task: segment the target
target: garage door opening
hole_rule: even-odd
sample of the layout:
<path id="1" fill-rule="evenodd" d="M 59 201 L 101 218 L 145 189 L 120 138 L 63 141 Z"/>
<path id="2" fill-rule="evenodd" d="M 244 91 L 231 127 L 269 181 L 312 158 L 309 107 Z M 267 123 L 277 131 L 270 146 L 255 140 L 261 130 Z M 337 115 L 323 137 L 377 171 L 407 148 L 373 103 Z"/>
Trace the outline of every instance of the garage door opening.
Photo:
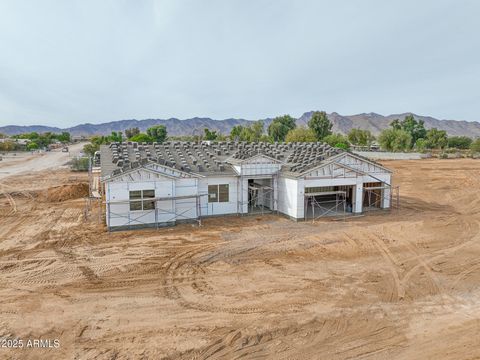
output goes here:
<path id="1" fill-rule="evenodd" d="M 327 216 L 342 216 L 352 212 L 353 208 L 352 202 L 353 196 L 354 186 L 332 186 L 328 187 L 305 187 L 305 207 L 304 209 L 305 219 L 315 219 Z"/>

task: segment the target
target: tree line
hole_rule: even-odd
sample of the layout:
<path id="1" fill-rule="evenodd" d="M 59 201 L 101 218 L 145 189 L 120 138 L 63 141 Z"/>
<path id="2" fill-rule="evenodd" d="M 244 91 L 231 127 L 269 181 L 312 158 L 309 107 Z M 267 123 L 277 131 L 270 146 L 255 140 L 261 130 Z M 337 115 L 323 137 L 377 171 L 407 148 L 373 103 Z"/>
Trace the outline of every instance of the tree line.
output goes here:
<path id="1" fill-rule="evenodd" d="M 256 121 L 249 125 L 237 125 L 233 127 L 228 135 L 222 134 L 215 130 L 204 128 L 202 132 L 195 135 L 181 136 L 168 136 L 166 127 L 162 125 L 152 126 L 142 133 L 138 127 L 128 128 L 123 132 L 114 132 L 107 136 L 93 136 L 90 143 L 84 147 L 84 152 L 91 155 L 98 150 L 101 144 L 107 144 L 111 142 L 120 142 L 125 140 L 139 142 L 156 142 L 161 143 L 168 139 L 186 141 L 221 141 L 274 142 L 324 142 L 332 146 L 346 150 L 352 146 L 370 146 L 376 141 L 383 150 L 390 151 L 424 151 L 428 149 L 442 149 L 446 148 L 465 149 L 471 149 L 475 152 L 480 152 L 480 139 L 474 140 L 465 136 L 456 136 L 448 137 L 446 131 L 434 128 L 427 130 L 422 120 L 417 120 L 411 115 L 407 116 L 402 120 L 397 119 L 392 121 L 389 128 L 383 130 L 377 138 L 368 130 L 356 128 L 351 129 L 346 135 L 332 132 L 333 125 L 325 111 L 318 111 L 313 113 L 306 126 L 297 126 L 296 119 L 289 115 L 285 115 L 274 118 L 266 129 L 262 120 Z"/>
<path id="2" fill-rule="evenodd" d="M 480 152 L 480 139 L 475 140 L 466 136 L 449 136 L 445 130 L 440 130 L 436 128 L 426 129 L 423 120 L 416 120 L 413 115 L 408 115 L 402 120 L 396 119 L 390 123 L 390 127 L 382 131 L 378 138 L 378 142 L 383 149 L 389 151 L 408 151 L 412 150 L 419 151 L 431 150 L 435 149 L 439 150 L 443 150 L 447 148 L 453 149 L 466 150 L 470 149 L 473 152 Z"/>
<path id="3" fill-rule="evenodd" d="M 90 143 L 84 146 L 84 152 L 92 156 L 99 149 L 101 145 L 125 140 L 139 142 L 157 142 L 161 143 L 168 138 L 172 140 L 197 141 L 205 140 L 214 141 L 226 141 L 224 140 L 255 142 L 324 142 L 334 147 L 341 148 L 347 150 L 353 145 L 358 146 L 369 146 L 376 141 L 383 150 L 390 151 L 424 151 L 432 149 L 449 149 L 470 150 L 476 153 L 480 152 L 480 139 L 475 140 L 466 136 L 448 136 L 446 131 L 435 128 L 426 129 L 423 121 L 415 119 L 413 115 L 408 115 L 402 120 L 396 119 L 391 122 L 389 128 L 383 130 L 376 139 L 369 130 L 353 128 L 346 135 L 331 132 L 333 126 L 325 111 L 318 111 L 313 113 L 306 126 L 297 126 L 295 118 L 285 115 L 274 118 L 266 129 L 262 120 L 256 121 L 247 126 L 243 125 L 234 126 L 228 135 L 222 134 L 215 130 L 204 128 L 203 132 L 189 136 L 168 136 L 166 127 L 162 125 L 153 126 L 142 132 L 136 127 L 126 129 L 123 133 L 114 131 L 108 136 L 93 136 Z M 55 141 L 66 143 L 71 141 L 70 133 L 64 132 L 59 134 L 48 132 L 43 133 L 31 132 L 12 136 L 12 140 L 6 139 L 0 143 L 0 151 L 31 150 L 47 147 Z M 30 140 L 28 144 L 24 146 L 15 143 L 14 139 L 26 139 Z M 5 135 L 0 134 L 0 138 L 6 138 Z"/>
<path id="4" fill-rule="evenodd" d="M 71 140 L 71 136 L 69 132 L 56 133 L 48 132 L 43 133 L 33 132 L 25 133 L 14 135 L 9 138 L 4 134 L 0 134 L 0 138 L 5 139 L 0 144 L 0 151 L 4 151 L 29 150 L 34 150 L 48 147 L 51 144 L 57 141 L 64 143 L 69 143 Z M 29 141 L 24 147 L 15 142 L 16 139 L 28 139 Z"/>
<path id="5" fill-rule="evenodd" d="M 121 142 L 125 140 L 137 142 L 145 142 L 149 143 L 154 142 L 163 143 L 167 138 L 167 131 L 165 125 L 156 125 L 147 129 L 145 133 L 140 132 L 139 127 L 130 128 L 125 130 L 125 137 L 121 131 L 112 131 L 110 135 L 104 136 L 92 136 L 89 144 L 86 144 L 83 149 L 84 153 L 93 156 L 95 152 L 99 150 L 101 145 L 113 142 Z"/>

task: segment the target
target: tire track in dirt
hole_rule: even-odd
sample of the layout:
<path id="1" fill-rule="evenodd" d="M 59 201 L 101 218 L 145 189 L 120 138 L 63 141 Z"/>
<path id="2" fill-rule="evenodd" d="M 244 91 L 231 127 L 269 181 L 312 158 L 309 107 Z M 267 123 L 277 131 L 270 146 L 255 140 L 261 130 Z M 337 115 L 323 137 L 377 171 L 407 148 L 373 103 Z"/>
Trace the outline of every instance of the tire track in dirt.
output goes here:
<path id="1" fill-rule="evenodd" d="M 404 280 L 405 282 L 409 281 L 412 276 L 421 268 L 425 266 L 431 268 L 429 264 L 434 263 L 462 249 L 472 245 L 477 245 L 477 239 L 473 238 L 472 239 L 454 246 L 434 252 L 431 257 L 423 261 L 423 263 L 418 263 L 412 268 L 404 275 Z"/>
<path id="2" fill-rule="evenodd" d="M 236 314 L 249 314 L 262 312 L 265 310 L 255 307 L 228 307 L 190 301 L 183 297 L 179 289 L 179 285 L 183 285 L 187 282 L 195 288 L 200 295 L 204 292 L 200 290 L 207 282 L 198 278 L 198 274 L 205 274 L 203 267 L 208 261 L 198 263 L 192 258 L 212 249 L 203 247 L 204 248 L 185 251 L 176 256 L 166 264 L 165 275 L 163 283 L 163 291 L 166 297 L 177 302 L 183 307 L 194 310 L 213 313 L 220 312 Z"/>
<path id="3" fill-rule="evenodd" d="M 9 202 L 11 209 L 7 216 L 9 216 L 13 215 L 17 213 L 17 206 L 15 201 L 12 196 L 8 193 L 7 193 L 2 194 L 6 197 L 8 202 Z"/>
<path id="4" fill-rule="evenodd" d="M 457 275 L 453 281 L 451 286 L 450 287 L 451 290 L 455 290 L 458 286 L 460 282 L 476 271 L 480 271 L 480 263 L 476 263 L 475 265 L 468 265 L 471 266 L 467 269 L 463 271 L 458 275 Z"/>
<path id="5" fill-rule="evenodd" d="M 402 290 L 403 288 L 404 295 L 409 282 L 414 273 L 420 268 L 423 268 L 431 283 L 434 285 L 435 289 L 432 289 L 432 294 L 436 293 L 441 296 L 449 300 L 454 301 L 446 292 L 438 279 L 434 273 L 432 268 L 423 259 L 421 255 L 419 255 L 417 251 L 407 238 L 405 238 L 399 243 L 407 249 L 407 250 L 413 254 L 413 257 L 409 258 L 409 261 L 415 261 L 416 265 L 400 278 L 400 283 Z M 391 243 L 392 239 L 387 235 L 383 227 L 382 232 L 373 234 L 378 238 L 378 240 L 387 247 L 386 243 Z M 397 265 L 401 265 L 398 262 Z"/>
<path id="6" fill-rule="evenodd" d="M 383 258 L 392 277 L 394 284 L 393 291 L 390 291 L 387 300 L 390 302 L 395 302 L 401 300 L 405 297 L 405 290 L 401 281 L 399 273 L 397 269 L 399 268 L 399 262 L 383 241 L 375 236 L 369 235 L 368 237 L 373 243 Z"/>
<path id="7" fill-rule="evenodd" d="M 367 321 L 356 313 L 351 319 L 339 318 L 316 319 L 304 324 L 294 323 L 288 323 L 273 329 L 263 329 L 257 330 L 246 327 L 231 329 L 225 329 L 216 333 L 216 338 L 202 348 L 172 355 L 164 359 L 251 359 L 255 358 L 294 359 L 309 359 L 316 358 L 335 359 L 360 358 L 385 353 L 391 350 L 401 348 L 406 340 L 402 333 L 388 320 Z"/>

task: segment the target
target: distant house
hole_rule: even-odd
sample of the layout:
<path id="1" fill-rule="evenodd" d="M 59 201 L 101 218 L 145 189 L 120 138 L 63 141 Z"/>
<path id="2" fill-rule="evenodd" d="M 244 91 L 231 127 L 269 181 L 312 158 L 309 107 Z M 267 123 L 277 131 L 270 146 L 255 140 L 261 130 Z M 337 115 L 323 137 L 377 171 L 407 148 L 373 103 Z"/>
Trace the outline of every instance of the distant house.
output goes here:
<path id="1" fill-rule="evenodd" d="M 101 146 L 100 153 L 101 176 L 106 202 L 106 221 L 109 229 L 119 229 L 171 225 L 186 221 L 198 221 L 205 216 L 220 216 L 228 214 L 252 214 L 268 212 L 281 213 L 295 220 L 314 219 L 323 216 L 357 214 L 369 209 L 389 209 L 391 201 L 391 171 L 375 162 L 357 155 L 334 148 L 322 143 L 265 143 L 221 142 L 215 143 L 169 142 L 152 144 L 129 142 Z"/>
<path id="2" fill-rule="evenodd" d="M 71 136 L 71 141 L 73 142 L 77 142 L 86 141 L 87 139 L 87 137 L 83 135 L 74 135 L 76 136 Z"/>
<path id="3" fill-rule="evenodd" d="M 32 140 L 28 139 L 24 139 L 8 138 L 1 138 L 0 141 L 0 143 L 11 142 L 21 145 L 27 146 L 26 145 Z"/>
<path id="4" fill-rule="evenodd" d="M 380 145 L 376 142 L 371 143 L 373 144 L 367 145 L 351 145 L 351 150 L 356 151 L 379 151 L 380 149 Z"/>

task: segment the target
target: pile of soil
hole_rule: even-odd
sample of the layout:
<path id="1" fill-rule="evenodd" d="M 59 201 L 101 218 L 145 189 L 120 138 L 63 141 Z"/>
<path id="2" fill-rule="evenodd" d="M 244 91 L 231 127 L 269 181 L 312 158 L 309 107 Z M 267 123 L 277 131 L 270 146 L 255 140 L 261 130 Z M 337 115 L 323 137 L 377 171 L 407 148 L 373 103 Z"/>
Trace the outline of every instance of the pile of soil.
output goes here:
<path id="1" fill-rule="evenodd" d="M 74 184 L 71 184 L 52 187 L 48 188 L 48 189 L 45 195 L 45 200 L 51 202 L 61 202 L 73 199 L 83 198 L 88 196 L 89 188 L 87 183 L 78 183 Z"/>

